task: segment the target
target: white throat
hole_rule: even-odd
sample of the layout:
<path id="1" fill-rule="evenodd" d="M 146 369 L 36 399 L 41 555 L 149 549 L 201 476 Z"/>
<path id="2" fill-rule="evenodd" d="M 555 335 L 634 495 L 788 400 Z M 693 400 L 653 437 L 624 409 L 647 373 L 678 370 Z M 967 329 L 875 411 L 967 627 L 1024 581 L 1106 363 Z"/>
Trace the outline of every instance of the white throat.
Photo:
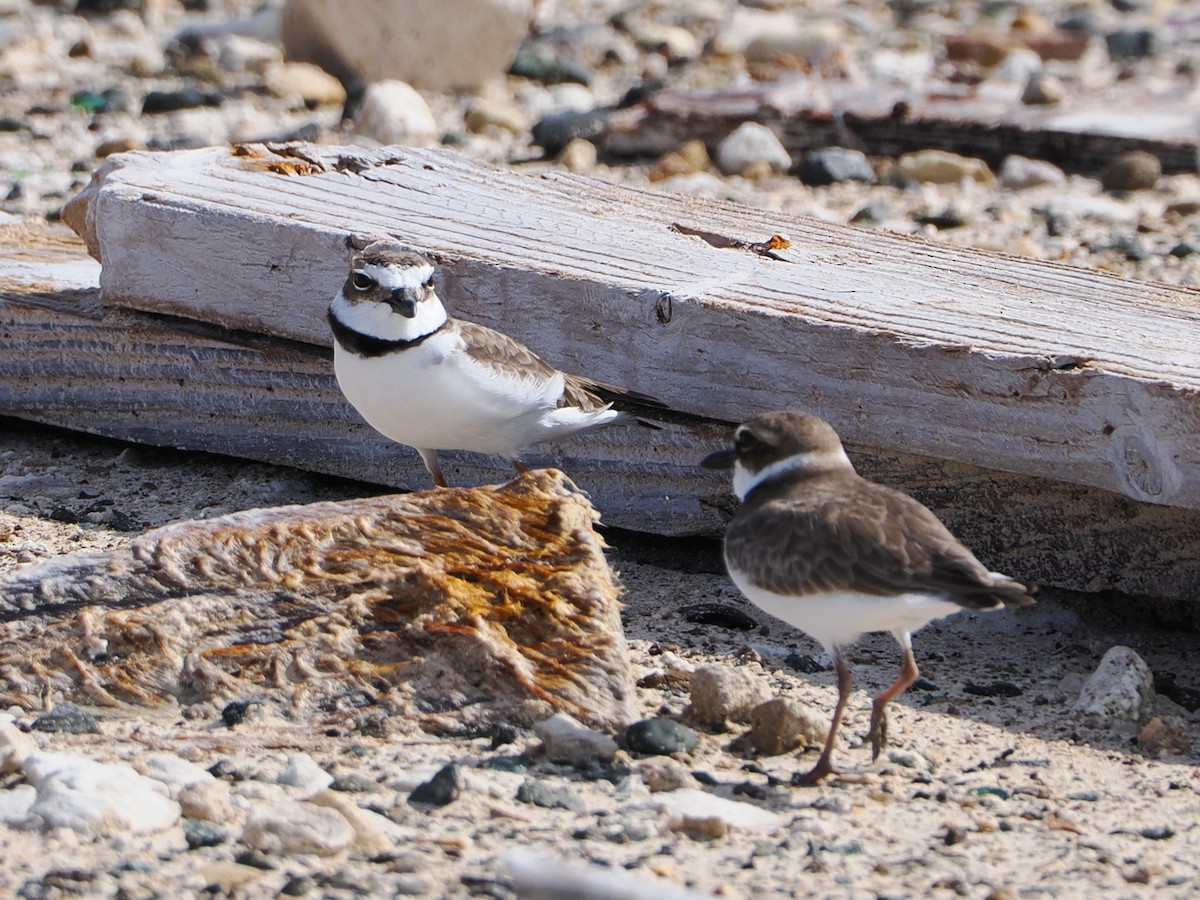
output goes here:
<path id="1" fill-rule="evenodd" d="M 379 302 L 367 302 L 351 303 L 345 298 L 343 290 L 338 292 L 331 305 L 331 312 L 343 324 L 358 333 L 388 341 L 412 341 L 434 332 L 443 326 L 449 316 L 437 295 L 433 294 L 416 304 L 416 315 L 412 318 L 407 318 L 394 311 L 388 304 Z"/>
<path id="2" fill-rule="evenodd" d="M 854 471 L 853 466 L 843 449 L 839 447 L 836 451 L 824 451 L 796 454 L 777 461 L 752 474 L 739 460 L 735 465 L 732 483 L 733 494 L 743 502 L 747 494 L 760 484 L 789 473 L 796 472 L 814 473 L 844 470 Z"/>

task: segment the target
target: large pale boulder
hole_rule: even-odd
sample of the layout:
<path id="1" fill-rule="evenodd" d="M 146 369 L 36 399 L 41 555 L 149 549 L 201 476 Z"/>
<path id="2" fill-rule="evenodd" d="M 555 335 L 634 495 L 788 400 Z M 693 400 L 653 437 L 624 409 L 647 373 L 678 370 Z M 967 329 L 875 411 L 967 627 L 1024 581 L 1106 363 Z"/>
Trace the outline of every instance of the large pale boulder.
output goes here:
<path id="1" fill-rule="evenodd" d="M 345 80 L 369 83 L 384 80 L 399 80 L 424 89 L 469 89 L 506 72 L 523 38 L 527 35 L 533 14 L 533 0 L 288 0 L 283 10 L 282 33 L 285 53 L 290 60 L 313 62 Z"/>

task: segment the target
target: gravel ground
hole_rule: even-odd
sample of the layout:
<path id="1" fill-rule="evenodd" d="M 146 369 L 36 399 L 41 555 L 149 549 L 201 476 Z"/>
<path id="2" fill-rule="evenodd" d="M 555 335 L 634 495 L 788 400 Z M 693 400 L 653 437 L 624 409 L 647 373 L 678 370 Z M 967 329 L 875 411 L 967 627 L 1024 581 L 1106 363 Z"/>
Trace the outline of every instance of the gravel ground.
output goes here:
<path id="1" fill-rule="evenodd" d="M 402 739 L 267 720 L 227 728 L 218 709 L 172 710 L 160 715 L 94 710 L 96 731 L 56 732 L 33 727 L 42 711 L 13 709 L 0 724 L 0 821 L 32 791 L 33 774 L 3 762 L 8 747 L 66 752 L 147 772 L 158 764 L 212 770 L 180 798 L 180 777 L 162 776 L 185 809 L 167 828 L 98 836 L 68 823 L 47 830 L 0 824 L 0 894 L 24 896 L 353 895 L 517 896 L 523 881 L 513 849 L 527 847 L 552 861 L 532 864 L 561 886 L 577 863 L 605 881 L 593 896 L 667 896 L 676 888 L 726 897 L 779 896 L 1195 896 L 1200 889 L 1200 767 L 1186 740 L 1199 747 L 1195 636 L 1156 630 L 1140 602 L 1044 592 L 1035 610 L 959 617 L 923 630 L 915 641 L 926 680 L 894 709 L 892 752 L 872 766 L 862 741 L 870 694 L 894 678 L 899 653 L 886 635 L 864 638 L 852 653 L 858 683 L 838 759 L 850 776 L 813 789 L 788 786 L 816 754 L 763 756 L 744 738 L 745 726 L 702 728 L 687 718 L 689 672 L 703 665 L 749 674 L 763 692 L 795 699 L 826 721 L 834 700 L 833 675 L 814 644 L 745 605 L 723 574 L 716 546 L 613 534 L 611 558 L 626 584 L 626 624 L 643 712 L 691 724 L 700 738 L 696 749 L 658 758 L 621 750 L 610 763 L 549 763 L 531 732 L 471 739 L 428 735 Z M 636 3 L 548 0 L 537 7 L 537 42 L 582 65 L 589 84 L 549 84 L 511 75 L 474 94 L 425 93 L 444 141 L 477 158 L 530 170 L 565 164 L 606 179 L 691 191 L 847 223 L 870 207 L 877 227 L 1108 270 L 1127 277 L 1196 284 L 1200 255 L 1191 252 L 1200 181 L 1194 174 L 1163 177 L 1150 189 L 1113 194 L 1089 177 L 1018 190 L 997 181 L 952 186 L 895 181 L 896 160 L 870 159 L 880 183 L 844 182 L 814 189 L 785 174 L 725 175 L 712 166 L 688 177 L 660 180 L 655 160 L 623 165 L 594 162 L 578 147 L 556 160 L 537 161 L 528 126 L 550 111 L 612 104 L 631 88 L 657 79 L 678 87 L 733 87 L 763 73 L 761 65 L 719 48 L 734 2 Z M 250 14 L 253 3 L 147 3 L 148 14 L 67 15 L 60 4 L 0 0 L 0 195 L 8 214 L 52 217 L 109 151 L 303 135 L 320 141 L 368 141 L 338 103 L 315 103 L 266 87 L 260 60 L 279 56 L 271 40 L 222 55 L 228 40 L 178 41 L 183 30 Z M 246 508 L 363 495 L 375 488 L 231 459 L 135 447 L 0 419 L 0 574 L 76 550 L 114 548 L 159 524 Z M 822 22 L 826 68 L 870 81 L 898 54 L 908 71 L 988 81 L 1029 74 L 946 60 L 943 39 L 972 27 L 1009 27 L 1016 5 L 943 2 L 762 4 Z M 1097 2 L 1038 2 L 1027 14 L 1050 24 L 1088 16 L 1095 46 L 1079 61 L 1046 65 L 1068 96 L 1131 78 L 1151 92 L 1193 78 L 1197 53 L 1192 23 L 1200 6 Z M 1158 714 L 1181 719 L 1179 753 L 1136 742 L 1138 726 L 1088 724 L 1070 710 L 1088 673 L 1117 644 L 1134 648 L 1156 673 Z M 371 813 L 349 847 L 327 830 L 286 846 L 287 824 L 326 783 L 315 768 L 334 778 L 334 800 Z M 460 767 L 460 796 L 443 807 L 413 806 L 408 793 L 450 762 Z M 217 104 L 142 115 L 149 91 L 219 93 Z M 1153 53 L 1116 60 L 1104 52 L 1106 34 L 1152 31 Z M 690 787 L 705 790 L 713 821 L 673 809 Z M 689 622 L 689 607 L 715 602 L 729 607 L 714 622 Z M 920 220 L 949 209 L 964 223 L 955 228 Z M 619 884 L 625 875 L 639 880 L 641 894 Z M 756 621 L 741 631 L 736 612 Z"/>

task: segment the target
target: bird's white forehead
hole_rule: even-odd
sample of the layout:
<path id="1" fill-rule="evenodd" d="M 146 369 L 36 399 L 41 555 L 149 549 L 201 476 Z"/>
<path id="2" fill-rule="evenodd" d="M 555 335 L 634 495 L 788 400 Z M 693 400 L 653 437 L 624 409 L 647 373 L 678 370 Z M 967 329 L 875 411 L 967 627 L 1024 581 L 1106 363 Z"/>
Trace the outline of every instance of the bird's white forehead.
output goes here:
<path id="1" fill-rule="evenodd" d="M 359 270 L 376 281 L 380 286 L 386 289 L 416 289 L 425 283 L 434 273 L 434 267 L 428 264 L 415 266 L 381 265 L 368 263 L 361 266 Z"/>

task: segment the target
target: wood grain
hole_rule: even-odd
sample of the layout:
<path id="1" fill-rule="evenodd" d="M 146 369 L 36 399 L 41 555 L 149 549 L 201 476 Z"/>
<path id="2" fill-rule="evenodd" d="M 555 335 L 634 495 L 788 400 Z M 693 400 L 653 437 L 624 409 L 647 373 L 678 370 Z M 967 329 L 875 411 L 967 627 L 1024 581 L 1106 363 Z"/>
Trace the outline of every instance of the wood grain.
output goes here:
<path id="1" fill-rule="evenodd" d="M 114 438 L 258 460 L 399 487 L 427 488 L 429 479 L 415 452 L 384 439 L 358 419 L 336 387 L 325 348 L 251 333 L 235 333 L 191 320 L 106 306 L 100 302 L 95 264 L 83 258 L 83 245 L 64 239 L 62 229 L 17 234 L 0 230 L 0 413 Z M 1117 590 L 1189 604 L 1200 594 L 1200 511 L 1143 503 L 1091 487 L 851 444 L 850 454 L 863 474 L 909 491 L 931 507 L 990 566 L 1039 583 L 1090 591 Z M 588 491 L 607 525 L 668 536 L 721 534 L 734 506 L 726 477 L 697 467 L 698 460 L 728 439 L 728 426 L 714 420 L 677 421 L 658 431 L 640 427 L 611 428 L 549 447 L 529 461 L 561 468 Z M 503 462 L 469 454 L 446 454 L 447 472 L 455 484 L 479 484 L 507 479 L 512 473 Z"/>
<path id="2" fill-rule="evenodd" d="M 555 365 L 658 397 L 679 411 L 728 422 L 781 406 L 822 414 L 850 442 L 1108 489 L 1141 501 L 1200 509 L 1200 293 L 1144 284 L 1045 262 L 1010 258 L 719 203 L 628 189 L 570 175 L 524 176 L 479 165 L 449 151 L 377 150 L 292 145 L 239 156 L 220 150 L 118 156 L 67 217 L 91 222 L 92 241 L 103 261 L 102 294 L 106 302 L 321 344 L 328 342 L 323 311 L 345 273 L 347 232 L 389 233 L 440 260 L 443 293 L 453 312 L 518 336 Z M 675 222 L 753 242 L 784 232 L 794 243 L 782 263 L 744 251 L 720 249 L 672 229 Z"/>
<path id="3" fill-rule="evenodd" d="M 1069 171 L 1096 175 L 1123 153 L 1139 150 L 1158 156 L 1165 172 L 1196 171 L 1198 146 L 1194 122 L 1186 111 L 1194 102 L 1191 84 L 1173 84 L 1148 92 L 1144 82 L 1125 82 L 1053 105 L 1031 105 L 1020 102 L 1024 84 L 993 79 L 984 87 L 932 79 L 918 85 L 863 85 L 856 82 L 790 72 L 777 80 L 726 90 L 662 91 L 643 103 L 613 112 L 600 145 L 611 157 L 653 158 L 698 138 L 714 150 L 719 142 L 740 124 L 750 120 L 772 128 L 795 159 L 812 150 L 828 146 L 854 147 L 872 155 L 892 156 L 933 147 L 980 158 L 997 168 L 1010 153 L 1049 161 Z"/>

